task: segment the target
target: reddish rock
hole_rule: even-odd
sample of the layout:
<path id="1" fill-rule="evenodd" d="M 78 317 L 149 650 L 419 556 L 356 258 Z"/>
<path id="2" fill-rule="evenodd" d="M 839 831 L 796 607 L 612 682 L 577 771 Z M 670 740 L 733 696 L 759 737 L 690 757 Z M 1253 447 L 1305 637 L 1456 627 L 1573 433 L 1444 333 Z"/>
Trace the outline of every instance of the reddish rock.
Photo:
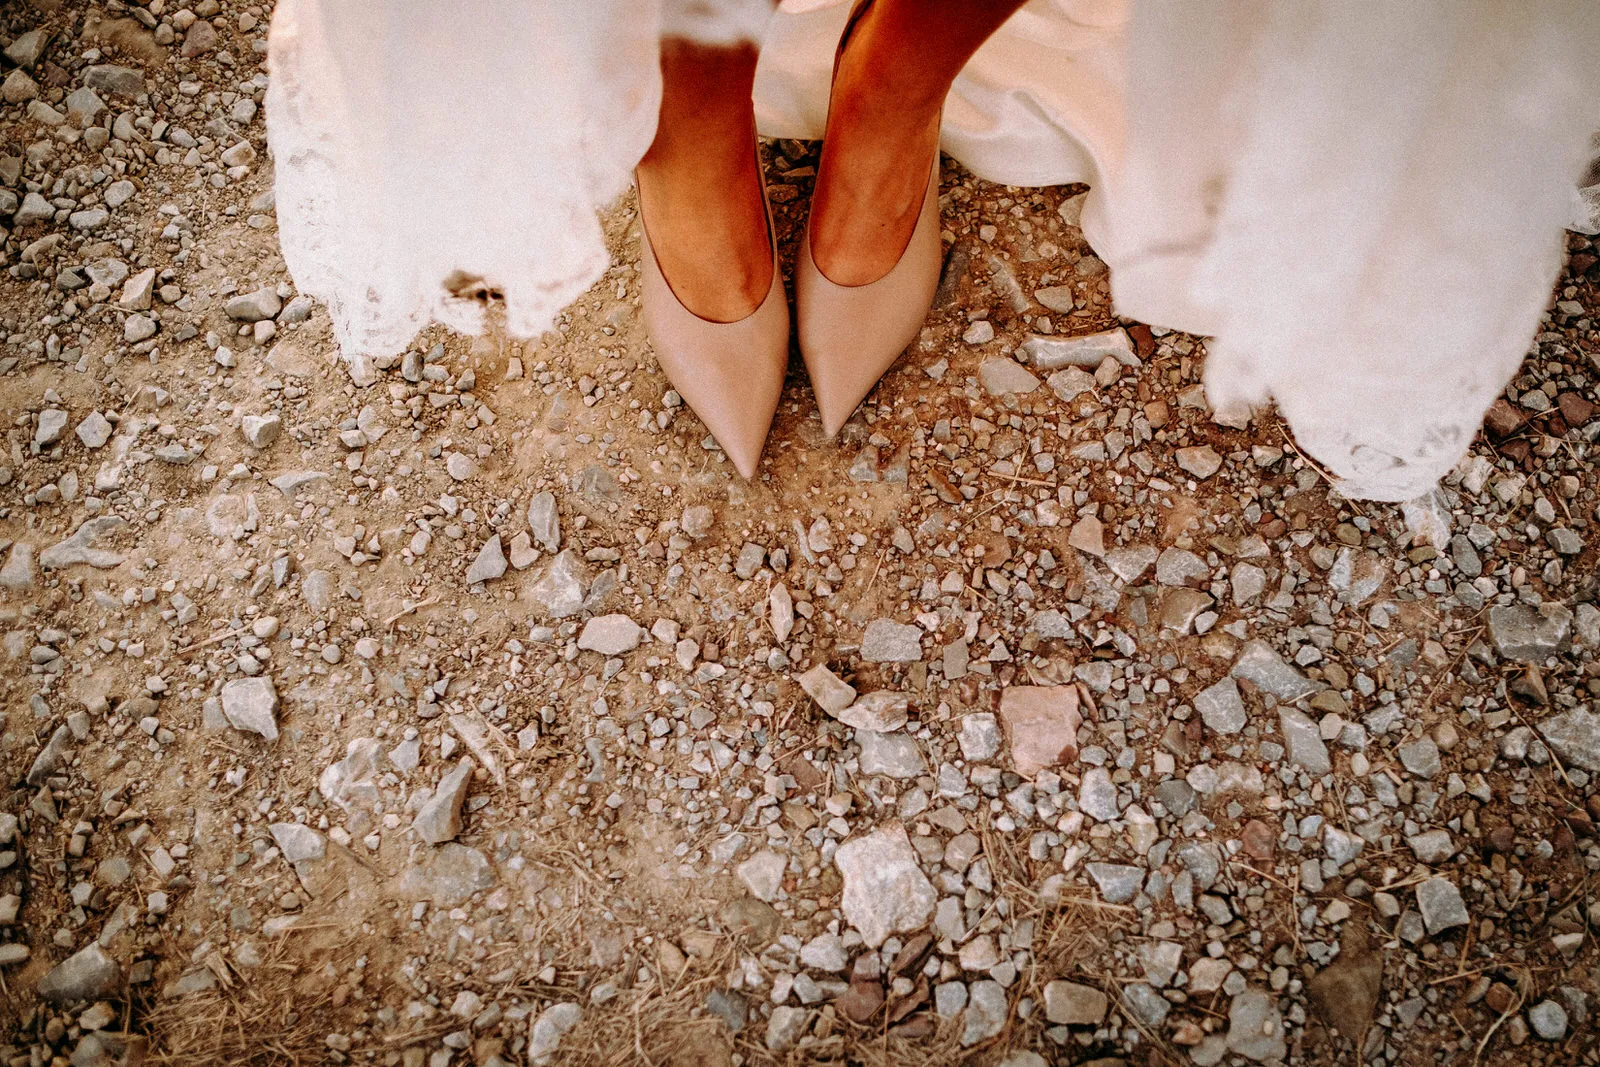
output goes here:
<path id="1" fill-rule="evenodd" d="M 218 35 L 214 26 L 203 18 L 193 23 L 186 33 L 180 51 L 183 58 L 196 58 L 212 51 L 217 45 Z"/>
<path id="2" fill-rule="evenodd" d="M 874 982 L 856 981 L 842 994 L 838 997 L 835 1003 L 840 1012 L 856 1023 L 865 1023 L 877 1012 L 884 1002 L 884 992 L 881 984 Z"/>
<path id="3" fill-rule="evenodd" d="M 1504 1014 L 1510 1007 L 1515 999 L 1515 993 L 1512 988 L 1502 982 L 1495 982 L 1490 987 L 1484 998 L 1485 1005 L 1496 1014 Z"/>
<path id="4" fill-rule="evenodd" d="M 1000 714 L 1011 740 L 1012 757 L 1016 772 L 1029 779 L 1042 770 L 1075 758 L 1077 753 L 1076 733 L 1081 720 L 1077 686 L 1059 685 L 1055 686 L 1012 686 L 1003 691 L 1000 704 Z"/>
<path id="5" fill-rule="evenodd" d="M 1566 392 L 1558 396 L 1557 403 L 1562 415 L 1570 426 L 1577 427 L 1584 426 L 1594 415 L 1597 406 L 1576 393 Z"/>
<path id="6" fill-rule="evenodd" d="M 1516 432 L 1523 425 L 1520 413 L 1502 397 L 1496 399 L 1485 415 L 1485 425 L 1492 434 L 1504 437 Z"/>
<path id="7" fill-rule="evenodd" d="M 1275 853 L 1276 831 L 1269 825 L 1259 820 L 1253 819 L 1244 824 L 1241 835 L 1244 851 L 1253 858 L 1265 862 L 1271 861 Z"/>
<path id="8" fill-rule="evenodd" d="M 1150 327 L 1144 324 L 1135 324 L 1127 328 L 1127 332 L 1134 345 L 1136 354 L 1142 359 L 1147 359 L 1154 355 L 1156 348 L 1156 342 Z"/>

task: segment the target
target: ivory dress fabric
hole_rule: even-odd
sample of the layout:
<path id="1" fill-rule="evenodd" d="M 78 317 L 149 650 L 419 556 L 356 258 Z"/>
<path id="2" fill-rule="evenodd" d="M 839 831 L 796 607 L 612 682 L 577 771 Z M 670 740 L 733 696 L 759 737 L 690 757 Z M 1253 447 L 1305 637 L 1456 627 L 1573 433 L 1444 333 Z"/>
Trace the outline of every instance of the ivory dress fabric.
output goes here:
<path id="1" fill-rule="evenodd" d="M 1119 314 L 1211 337 L 1205 382 L 1211 403 L 1225 411 L 1275 400 L 1303 447 L 1334 473 L 1348 496 L 1403 501 L 1426 494 L 1464 455 L 1487 407 L 1517 368 L 1549 297 L 1600 113 L 1600 5 L 1588 0 L 1429 0 L 1395 5 L 1359 0 L 1033 0 L 983 46 L 956 83 L 945 112 L 942 149 L 981 177 L 1014 186 L 1088 182 L 1084 234 L 1109 267 Z M 659 102 L 658 39 L 672 33 L 716 43 L 762 41 L 754 101 L 761 133 L 811 139 L 822 133 L 833 52 L 850 4 L 840 0 L 729 0 L 542 0 L 279 0 L 272 24 L 267 112 L 283 254 L 299 288 L 328 303 L 338 342 L 358 382 L 372 380 L 371 358 L 400 351 L 430 319 L 470 333 L 484 328 L 480 291 L 502 294 L 511 333 L 534 337 L 609 266 L 597 215 L 621 193 L 653 136 Z"/>

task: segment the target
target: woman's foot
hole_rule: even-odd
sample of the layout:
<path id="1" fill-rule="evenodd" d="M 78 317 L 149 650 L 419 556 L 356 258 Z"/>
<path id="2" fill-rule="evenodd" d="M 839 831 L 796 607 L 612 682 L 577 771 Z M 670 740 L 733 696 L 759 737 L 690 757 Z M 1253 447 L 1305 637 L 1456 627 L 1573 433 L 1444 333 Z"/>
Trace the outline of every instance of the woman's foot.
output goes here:
<path id="1" fill-rule="evenodd" d="M 757 55 L 754 47 L 713 48 L 674 38 L 662 41 L 663 97 L 656 138 L 635 170 L 645 234 L 674 296 L 692 313 L 713 323 L 734 323 L 753 313 L 767 295 L 775 271 L 764 192 L 755 148 L 756 134 L 750 94 Z"/>
<path id="2" fill-rule="evenodd" d="M 851 29 L 833 80 L 823 155 L 808 222 L 813 261 L 826 278 L 841 286 L 862 286 L 884 277 L 898 263 L 917 222 L 939 142 L 939 122 L 949 82 L 917 73 L 915 62 L 903 56 L 905 43 L 896 30 L 894 4 L 880 0 L 862 13 Z"/>

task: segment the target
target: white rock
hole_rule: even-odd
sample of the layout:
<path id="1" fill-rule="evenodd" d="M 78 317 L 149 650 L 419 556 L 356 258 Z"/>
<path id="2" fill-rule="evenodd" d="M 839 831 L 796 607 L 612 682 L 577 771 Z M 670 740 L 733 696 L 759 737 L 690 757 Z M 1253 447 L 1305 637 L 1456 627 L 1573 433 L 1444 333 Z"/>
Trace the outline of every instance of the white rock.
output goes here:
<path id="1" fill-rule="evenodd" d="M 609 614 L 588 620 L 578 638 L 579 649 L 593 651 L 608 656 L 615 656 L 636 649 L 644 637 L 645 630 L 625 614 Z"/>
<path id="2" fill-rule="evenodd" d="M 235 729 L 256 733 L 271 741 L 278 739 L 278 732 L 275 715 L 279 705 L 279 700 L 272 678 L 261 676 L 227 681 L 222 687 L 221 699 L 224 716 Z"/>
<path id="3" fill-rule="evenodd" d="M 903 826 L 895 821 L 865 836 L 846 841 L 836 851 L 835 862 L 845 882 L 840 907 L 847 921 L 860 933 L 866 945 L 877 949 L 892 933 L 914 931 L 926 924 L 938 901 L 934 889 L 923 872 Z"/>

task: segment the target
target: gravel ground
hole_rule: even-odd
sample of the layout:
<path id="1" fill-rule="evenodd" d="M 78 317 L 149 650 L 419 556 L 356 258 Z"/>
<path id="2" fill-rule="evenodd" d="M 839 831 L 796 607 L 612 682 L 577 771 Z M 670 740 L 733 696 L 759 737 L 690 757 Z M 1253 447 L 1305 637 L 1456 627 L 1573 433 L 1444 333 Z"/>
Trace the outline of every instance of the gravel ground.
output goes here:
<path id="1" fill-rule="evenodd" d="M 35 0 L 2 11 L 0 391 L 9 443 L 0 467 L 0 1065 L 181 1063 L 610 1064 L 1559 1064 L 1596 1063 L 1600 690 L 1597 249 L 1581 236 L 1529 357 L 1463 464 L 1434 498 L 1403 508 L 1343 501 L 1270 413 L 1223 426 L 1202 399 L 1203 342 L 1115 318 L 1105 271 L 1076 228 L 1080 189 L 1016 190 L 951 173 L 943 195 L 947 273 L 923 336 L 831 447 L 799 377 L 790 381 L 760 477 L 743 484 L 652 363 L 637 315 L 636 216 L 625 202 L 606 221 L 619 265 L 538 342 L 425 334 L 366 390 L 348 383 L 321 308 L 296 293 L 278 254 L 262 122 L 264 6 Z M 786 255 L 802 221 L 816 146 L 782 141 L 767 146 Z"/>

